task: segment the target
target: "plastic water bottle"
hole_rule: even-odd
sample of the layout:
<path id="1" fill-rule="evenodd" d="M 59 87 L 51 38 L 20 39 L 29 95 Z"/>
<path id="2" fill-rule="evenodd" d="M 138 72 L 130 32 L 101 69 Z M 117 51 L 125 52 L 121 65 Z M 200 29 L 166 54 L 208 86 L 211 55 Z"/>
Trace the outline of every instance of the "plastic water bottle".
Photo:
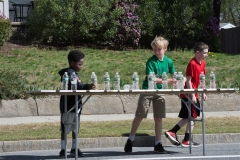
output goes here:
<path id="1" fill-rule="evenodd" d="M 175 81 L 176 79 L 177 81 L 177 72 L 174 72 L 172 79 Z M 173 89 L 177 89 L 177 83 L 175 84 L 173 84 Z"/>
<path id="2" fill-rule="evenodd" d="M 104 76 L 104 90 L 110 90 L 110 77 L 108 72 L 106 72 Z"/>
<path id="3" fill-rule="evenodd" d="M 163 72 L 162 77 L 162 89 L 168 89 L 168 77 L 166 73 L 167 72 Z"/>
<path id="4" fill-rule="evenodd" d="M 212 70 L 209 77 L 210 79 L 210 89 L 215 89 L 216 87 L 216 82 L 215 84 L 216 79 L 215 75 L 213 71 Z"/>
<path id="5" fill-rule="evenodd" d="M 182 72 L 178 72 L 177 79 L 177 89 L 184 89 L 184 85 L 183 76 Z"/>
<path id="6" fill-rule="evenodd" d="M 132 89 L 134 90 L 138 90 L 139 88 L 139 77 L 137 72 L 134 72 L 132 78 Z"/>
<path id="7" fill-rule="evenodd" d="M 120 76 L 118 72 L 116 72 L 114 79 L 114 90 L 120 90 Z"/>
<path id="8" fill-rule="evenodd" d="M 199 77 L 200 81 L 199 85 L 199 89 L 205 89 L 205 77 L 204 72 L 201 72 L 201 73 Z"/>
<path id="9" fill-rule="evenodd" d="M 62 90 L 68 90 L 68 85 L 69 77 L 67 73 L 66 71 L 62 77 Z"/>
<path id="10" fill-rule="evenodd" d="M 154 89 L 154 85 L 155 81 L 154 83 L 155 79 L 155 75 L 154 72 L 150 72 L 148 76 L 148 89 L 151 90 L 149 89 Z"/>
<path id="11" fill-rule="evenodd" d="M 96 91 L 98 88 L 98 83 L 97 76 L 94 71 L 93 73 L 92 71 L 91 79 L 91 83 L 95 85 L 96 86 L 95 89 Z"/>
<path id="12" fill-rule="evenodd" d="M 73 73 L 72 71 L 71 76 L 71 90 L 77 90 L 77 76 L 74 71 Z"/>

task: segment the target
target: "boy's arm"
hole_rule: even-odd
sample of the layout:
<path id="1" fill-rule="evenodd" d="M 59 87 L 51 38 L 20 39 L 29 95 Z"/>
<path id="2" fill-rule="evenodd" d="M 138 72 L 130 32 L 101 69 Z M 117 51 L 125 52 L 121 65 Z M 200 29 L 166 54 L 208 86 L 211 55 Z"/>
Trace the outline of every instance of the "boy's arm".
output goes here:
<path id="1" fill-rule="evenodd" d="M 186 84 L 188 89 L 193 89 L 191 81 L 192 77 L 190 76 L 186 76 Z M 194 103 L 197 103 L 196 97 L 194 93 L 192 95 L 191 93 L 191 98 Z"/>

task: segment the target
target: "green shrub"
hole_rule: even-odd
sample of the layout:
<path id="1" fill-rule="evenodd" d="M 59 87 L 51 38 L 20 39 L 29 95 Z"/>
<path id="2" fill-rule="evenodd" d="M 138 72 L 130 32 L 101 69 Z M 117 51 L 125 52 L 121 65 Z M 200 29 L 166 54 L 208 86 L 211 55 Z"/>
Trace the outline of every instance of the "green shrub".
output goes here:
<path id="1" fill-rule="evenodd" d="M 0 72 L 1 73 L 0 80 L 0 99 L 12 99 L 27 98 L 25 83 L 26 81 L 25 77 L 23 77 L 20 73 L 19 75 L 19 71 L 15 71 L 11 70 L 1 69 Z"/>
<path id="2" fill-rule="evenodd" d="M 9 38 L 10 32 L 10 28 L 11 24 L 9 20 L 4 20 L 0 19 L 0 46 L 2 46 L 6 43 Z"/>
<path id="3" fill-rule="evenodd" d="M 192 48 L 193 44 L 197 41 L 203 36 L 204 32 L 204 28 L 212 13 L 212 1 L 204 0 L 197 2 L 194 0 L 160 0 L 162 1 L 156 0 L 138 0 L 137 2 L 139 5 L 138 12 L 142 25 L 141 27 L 143 36 L 140 42 L 145 44 L 150 44 L 151 41 L 146 42 L 144 39 L 152 40 L 154 36 L 161 35 L 165 37 L 171 41 L 169 47 L 173 48 Z"/>
<path id="4" fill-rule="evenodd" d="M 34 0 L 35 7 L 31 15 L 27 18 L 28 31 L 28 35 L 34 39 L 44 43 L 53 44 L 68 44 L 91 43 L 100 44 L 102 45 L 109 44 L 116 34 L 119 23 L 117 20 L 123 11 L 120 9 L 112 9 L 112 6 L 115 2 L 115 0 L 69 0 L 65 1 L 53 0 Z"/>

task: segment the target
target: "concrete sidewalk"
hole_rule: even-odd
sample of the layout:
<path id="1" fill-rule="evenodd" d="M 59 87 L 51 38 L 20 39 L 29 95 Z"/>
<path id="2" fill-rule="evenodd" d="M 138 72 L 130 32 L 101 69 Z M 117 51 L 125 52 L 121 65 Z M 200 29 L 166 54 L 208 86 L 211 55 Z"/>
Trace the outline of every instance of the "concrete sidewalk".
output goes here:
<path id="1" fill-rule="evenodd" d="M 33 150 L 52 150 L 60 148 L 60 139 L 51 139 L 49 140 L 33 140 L 11 141 L 0 141 L 0 153 L 3 152 L 30 151 Z M 97 138 L 79 138 L 79 145 L 81 149 L 88 148 L 95 148 L 118 147 L 123 147 L 126 141 L 127 137 L 101 137 Z M 56 122 L 60 122 L 60 116 L 33 116 L 31 117 L 20 117 L 4 118 L 0 118 L 0 125 L 9 125 L 26 124 L 37 123 Z M 206 144 L 217 143 L 240 143 L 240 133 L 236 133 L 232 134 L 230 133 L 228 134 L 205 134 L 205 140 Z M 106 115 L 81 115 L 81 121 L 99 121 L 128 120 L 132 120 L 135 114 L 108 114 Z M 153 146 L 154 142 L 154 136 L 138 136 L 135 140 L 134 146 L 142 147 L 146 147 Z M 228 117 L 232 116 L 236 117 L 240 117 L 240 111 L 227 111 L 225 112 L 205 112 L 205 118 L 212 117 Z M 194 141 L 202 143 L 202 134 L 193 134 Z M 167 113 L 167 118 L 178 118 L 178 113 Z M 167 139 L 163 134 L 162 140 L 163 145 L 171 145 Z M 148 118 L 153 120 L 153 114 L 149 112 Z M 68 148 L 71 148 L 71 139 L 68 139 Z M 181 139 L 184 137 L 180 134 L 177 138 Z"/>
<path id="2" fill-rule="evenodd" d="M 26 124 L 37 123 L 56 122 L 60 122 L 60 116 L 30 116 L 28 117 L 16 117 L 4 118 L 0 118 L 0 125 L 9 125 Z M 127 120 L 131 120 L 134 118 L 134 114 L 107 114 L 103 115 L 81 115 L 81 121 L 108 121 Z M 228 117 L 232 116 L 236 117 L 240 117 L 240 111 L 223 111 L 221 112 L 205 112 L 204 116 L 206 117 L 204 118 L 211 117 Z M 178 113 L 166 113 L 166 117 L 169 118 L 178 118 Z M 149 113 L 148 115 L 148 119 L 153 119 L 153 113 Z"/>

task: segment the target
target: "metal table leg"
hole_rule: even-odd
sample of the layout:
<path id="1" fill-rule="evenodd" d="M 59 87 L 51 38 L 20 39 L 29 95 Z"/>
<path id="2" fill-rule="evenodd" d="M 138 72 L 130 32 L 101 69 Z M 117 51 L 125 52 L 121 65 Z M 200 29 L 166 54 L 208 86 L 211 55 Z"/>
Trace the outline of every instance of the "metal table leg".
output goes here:
<path id="1" fill-rule="evenodd" d="M 188 111 L 188 120 L 189 130 L 190 142 L 189 151 L 191 155 L 192 152 L 192 137 L 191 124 L 192 126 L 191 121 L 194 121 L 191 115 L 191 106 L 192 104 L 198 109 L 201 111 L 202 111 L 202 119 L 199 121 L 202 121 L 202 128 L 203 144 L 203 154 L 205 157 L 205 126 L 204 117 L 204 113 L 203 94 L 201 96 L 202 109 L 198 107 L 192 102 L 191 98 L 187 95 L 184 95 L 187 97 L 188 101 L 187 103 L 185 102 L 184 101 L 178 94 L 178 96 L 184 103 L 187 107 Z"/>
<path id="2" fill-rule="evenodd" d="M 75 121 L 76 119 L 75 126 L 75 139 L 76 137 L 75 141 L 76 139 L 75 153 L 75 159 L 79 158 L 78 157 L 78 150 L 77 152 L 78 146 L 78 95 L 75 95 Z"/>
<path id="3" fill-rule="evenodd" d="M 202 129 L 203 143 L 203 154 L 205 157 L 205 121 L 204 117 L 205 119 L 204 114 L 204 94 L 202 94 L 201 97 L 202 112 Z"/>
<path id="4" fill-rule="evenodd" d="M 67 97 L 65 94 L 64 99 L 65 99 L 64 103 L 65 101 L 64 108 L 64 113 L 66 113 L 65 117 L 65 121 L 63 124 L 64 124 L 64 132 L 65 147 L 65 159 L 67 159 L 67 133 L 66 132 L 67 128 L 66 123 L 65 125 L 64 123 L 67 122 Z"/>

